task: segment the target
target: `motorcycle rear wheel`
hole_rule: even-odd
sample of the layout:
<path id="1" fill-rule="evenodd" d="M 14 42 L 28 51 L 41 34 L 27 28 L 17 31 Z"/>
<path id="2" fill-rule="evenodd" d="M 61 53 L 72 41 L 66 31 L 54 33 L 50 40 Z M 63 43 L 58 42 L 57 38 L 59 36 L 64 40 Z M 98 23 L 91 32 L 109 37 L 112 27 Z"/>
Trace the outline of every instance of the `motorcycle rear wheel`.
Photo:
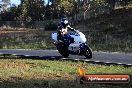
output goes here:
<path id="1" fill-rule="evenodd" d="M 84 52 L 84 56 L 89 59 L 93 58 L 92 57 L 92 51 L 87 45 L 86 48 Z"/>

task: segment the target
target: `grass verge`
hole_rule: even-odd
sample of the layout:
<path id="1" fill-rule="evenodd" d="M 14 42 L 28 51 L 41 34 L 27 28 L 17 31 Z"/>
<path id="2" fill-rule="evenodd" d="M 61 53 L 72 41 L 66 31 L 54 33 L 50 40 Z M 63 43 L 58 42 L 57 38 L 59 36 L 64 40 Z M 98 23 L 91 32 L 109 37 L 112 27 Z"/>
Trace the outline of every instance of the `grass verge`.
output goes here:
<path id="1" fill-rule="evenodd" d="M 128 74 L 132 75 L 132 67 L 130 67 L 126 68 L 122 66 L 118 66 L 110 65 L 111 66 L 93 64 L 84 62 L 79 62 L 81 61 L 75 62 L 71 61 L 57 60 L 44 60 L 26 59 L 0 59 L 0 88 L 95 88 L 99 87 L 100 88 L 131 88 L 132 86 L 132 82 L 131 82 L 128 84 L 86 84 L 80 85 L 82 84 L 77 83 L 76 79 L 78 74 L 77 73 L 77 66 L 81 64 L 86 68 L 86 73 L 89 74 Z"/>

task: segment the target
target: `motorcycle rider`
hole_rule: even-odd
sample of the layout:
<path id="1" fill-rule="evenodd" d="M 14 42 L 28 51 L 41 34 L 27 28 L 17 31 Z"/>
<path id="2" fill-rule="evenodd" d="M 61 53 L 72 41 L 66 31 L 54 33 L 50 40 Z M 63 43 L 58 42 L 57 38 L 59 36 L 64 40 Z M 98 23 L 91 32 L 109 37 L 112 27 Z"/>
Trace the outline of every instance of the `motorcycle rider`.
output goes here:
<path id="1" fill-rule="evenodd" d="M 70 26 L 68 20 L 66 18 L 62 18 L 60 24 L 58 25 L 57 32 L 58 36 L 57 37 L 58 41 L 61 41 L 66 42 L 65 39 L 66 41 L 68 30 L 69 30 L 77 32 L 77 30 L 76 30 Z"/>

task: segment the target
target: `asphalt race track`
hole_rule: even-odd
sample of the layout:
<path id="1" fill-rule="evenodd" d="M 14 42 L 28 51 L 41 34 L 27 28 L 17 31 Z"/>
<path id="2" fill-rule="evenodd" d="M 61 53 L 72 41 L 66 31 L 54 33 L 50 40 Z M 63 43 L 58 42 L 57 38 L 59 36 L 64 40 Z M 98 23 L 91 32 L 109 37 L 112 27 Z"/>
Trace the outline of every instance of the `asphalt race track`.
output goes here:
<path id="1" fill-rule="evenodd" d="M 91 59 L 87 59 L 83 56 L 74 55 L 70 55 L 69 58 L 64 58 L 59 54 L 57 50 L 28 50 L 12 49 L 1 49 L 0 51 L 0 55 L 12 55 L 30 57 L 28 58 L 32 57 L 36 58 L 34 57 L 44 58 L 42 59 L 46 58 L 50 58 L 50 59 L 54 58 L 59 59 L 74 60 L 80 60 L 89 62 L 98 63 L 112 64 L 116 64 L 123 65 L 132 66 L 132 53 L 127 54 L 123 53 L 119 53 L 113 52 L 114 53 L 106 52 L 98 52 L 94 51 L 93 54 L 93 58 Z"/>

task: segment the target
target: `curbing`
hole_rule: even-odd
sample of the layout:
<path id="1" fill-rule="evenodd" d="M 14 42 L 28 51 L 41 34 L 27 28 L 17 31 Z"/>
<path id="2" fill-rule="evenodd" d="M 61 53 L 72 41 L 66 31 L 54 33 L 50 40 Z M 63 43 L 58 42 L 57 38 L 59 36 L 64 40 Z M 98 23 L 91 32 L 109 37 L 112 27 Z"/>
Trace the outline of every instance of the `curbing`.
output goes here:
<path id="1" fill-rule="evenodd" d="M 132 65 L 132 64 L 127 64 L 119 63 L 105 62 L 98 61 L 94 61 L 87 59 L 81 59 L 77 58 L 79 59 L 67 58 L 61 58 L 59 59 L 66 60 L 77 61 L 81 61 L 85 62 L 83 61 L 90 63 L 96 64 L 100 64 L 104 65 L 102 64 L 107 65 L 122 65 L 126 67 L 131 67 Z M 39 56 L 35 56 L 25 55 L 11 54 L 6 54 L 0 53 L 1 56 L 2 54 L 5 58 L 6 55 L 11 55 L 18 56 L 24 58 L 28 58 L 26 57 L 31 58 L 35 58 L 39 59 L 44 57 Z M 52 56 L 52 57 L 47 56 L 48 59 L 57 59 L 57 58 Z"/>

